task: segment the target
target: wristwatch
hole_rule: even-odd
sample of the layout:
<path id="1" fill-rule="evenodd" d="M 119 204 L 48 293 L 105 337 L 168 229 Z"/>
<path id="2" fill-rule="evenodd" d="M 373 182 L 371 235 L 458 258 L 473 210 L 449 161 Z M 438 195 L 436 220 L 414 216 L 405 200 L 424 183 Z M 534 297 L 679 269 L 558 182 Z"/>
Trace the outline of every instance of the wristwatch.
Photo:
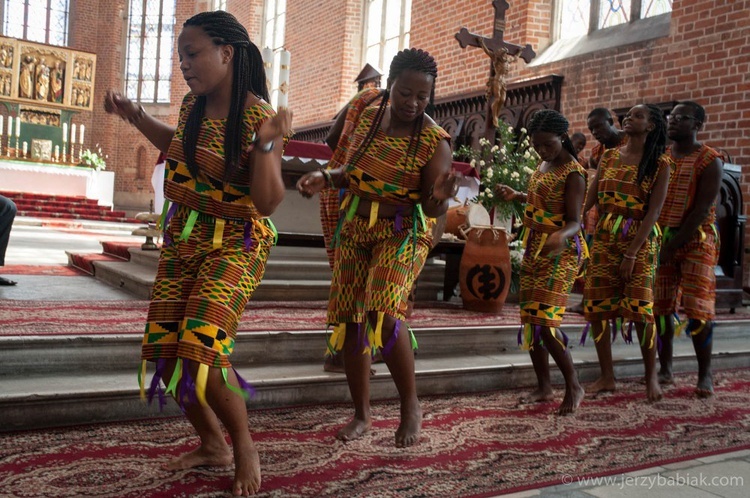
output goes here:
<path id="1" fill-rule="evenodd" d="M 261 144 L 259 139 L 256 139 L 255 144 L 255 146 L 258 151 L 262 153 L 269 153 L 274 150 L 275 142 L 272 140 L 264 144 Z"/>

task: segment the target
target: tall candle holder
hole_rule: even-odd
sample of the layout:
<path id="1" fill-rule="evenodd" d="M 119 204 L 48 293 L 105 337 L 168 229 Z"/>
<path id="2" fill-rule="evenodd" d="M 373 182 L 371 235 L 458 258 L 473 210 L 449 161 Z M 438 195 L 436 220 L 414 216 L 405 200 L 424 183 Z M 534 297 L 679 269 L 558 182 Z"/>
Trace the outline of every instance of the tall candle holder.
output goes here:
<path id="1" fill-rule="evenodd" d="M 15 157 L 18 158 L 19 156 L 20 143 L 20 139 L 18 135 L 16 136 L 15 151 Z"/>
<path id="2" fill-rule="evenodd" d="M 65 163 L 67 162 L 67 142 L 63 142 L 61 160 L 60 158 L 60 162 Z"/>

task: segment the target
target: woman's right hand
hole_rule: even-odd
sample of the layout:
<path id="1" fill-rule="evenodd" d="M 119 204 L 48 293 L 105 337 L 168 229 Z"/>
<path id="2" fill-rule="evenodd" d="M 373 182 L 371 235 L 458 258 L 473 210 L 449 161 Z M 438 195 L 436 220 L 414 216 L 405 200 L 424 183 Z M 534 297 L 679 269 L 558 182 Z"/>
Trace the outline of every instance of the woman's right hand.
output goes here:
<path id="1" fill-rule="evenodd" d="M 495 186 L 495 194 L 501 198 L 506 201 L 512 201 L 516 199 L 519 193 L 513 189 L 513 188 L 503 184 L 499 184 Z"/>
<path id="2" fill-rule="evenodd" d="M 107 90 L 105 95 L 104 104 L 104 108 L 107 113 L 118 115 L 122 119 L 132 123 L 136 122 L 142 115 L 142 108 L 120 93 L 112 90 Z"/>
<path id="3" fill-rule="evenodd" d="M 307 173 L 299 179 L 296 185 L 297 190 L 303 197 L 308 198 L 312 197 L 315 194 L 320 192 L 326 185 L 326 179 L 321 171 L 316 170 Z"/>

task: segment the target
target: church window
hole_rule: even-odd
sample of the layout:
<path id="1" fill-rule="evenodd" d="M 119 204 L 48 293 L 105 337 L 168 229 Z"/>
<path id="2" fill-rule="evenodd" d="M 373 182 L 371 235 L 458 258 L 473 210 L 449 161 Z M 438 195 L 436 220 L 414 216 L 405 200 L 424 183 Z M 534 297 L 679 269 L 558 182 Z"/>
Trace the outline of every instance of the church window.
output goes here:
<path id="1" fill-rule="evenodd" d="M 170 103 L 170 81 L 172 77 L 172 66 L 175 17 L 175 0 L 129 0 L 129 9 L 125 79 L 125 90 L 128 97 L 142 103 Z"/>
<path id="2" fill-rule="evenodd" d="M 387 73 L 391 61 L 398 51 L 409 47 L 412 0 L 367 0 L 365 4 L 364 55 L 363 65 L 367 63 Z"/>
<path id="3" fill-rule="evenodd" d="M 2 4 L 3 32 L 5 36 L 54 45 L 65 46 L 68 40 L 69 0 L 5 0 Z"/>
<path id="4" fill-rule="evenodd" d="M 671 12 L 673 0 L 560 0 L 556 3 L 557 7 L 557 14 L 556 39 L 567 39 L 580 37 L 598 30 L 625 24 Z"/>
<path id="5" fill-rule="evenodd" d="M 212 0 L 213 11 L 214 10 L 222 10 L 226 11 L 226 4 L 227 4 L 226 0 Z"/>
<path id="6" fill-rule="evenodd" d="M 285 40 L 286 0 L 266 0 L 265 7 L 263 33 L 264 61 L 266 65 L 266 77 L 269 84 L 269 96 L 273 107 L 278 109 L 281 81 L 281 58 Z"/>

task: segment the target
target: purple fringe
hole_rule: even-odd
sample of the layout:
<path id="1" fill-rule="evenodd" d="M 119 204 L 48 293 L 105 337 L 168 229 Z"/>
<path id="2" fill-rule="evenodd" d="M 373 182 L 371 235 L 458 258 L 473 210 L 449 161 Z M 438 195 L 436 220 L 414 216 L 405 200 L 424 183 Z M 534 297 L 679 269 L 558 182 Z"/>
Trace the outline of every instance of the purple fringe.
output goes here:
<path id="1" fill-rule="evenodd" d="M 623 334 L 623 338 L 626 344 L 631 344 L 633 343 L 633 339 L 632 330 L 634 325 L 634 321 L 630 321 L 627 329 L 627 333 Z"/>
<path id="2" fill-rule="evenodd" d="M 382 352 L 383 356 L 389 355 L 395 346 L 398 339 L 401 322 L 401 320 L 397 319 L 395 324 L 393 333 L 391 337 L 388 341 L 384 346 Z"/>
<path id="3" fill-rule="evenodd" d="M 616 340 L 618 331 L 616 326 L 616 322 L 615 318 L 610 320 L 611 334 L 611 342 L 613 345 Z"/>
<path id="4" fill-rule="evenodd" d="M 622 235 L 620 239 L 625 240 L 626 237 L 633 220 L 632 218 L 628 218 L 625 222 L 623 226 Z"/>
<path id="5" fill-rule="evenodd" d="M 535 325 L 534 328 L 534 343 L 538 345 L 542 344 L 542 340 L 541 336 L 542 326 L 540 325 Z"/>
<path id="6" fill-rule="evenodd" d="M 399 207 L 396 214 L 394 221 L 394 231 L 397 232 L 401 232 L 402 230 L 403 221 L 402 208 Z"/>
<path id="7" fill-rule="evenodd" d="M 569 340 L 567 336 L 562 329 L 559 329 L 563 337 L 563 343 L 566 349 L 567 349 L 569 341 Z"/>
<path id="8" fill-rule="evenodd" d="M 182 411 L 184 412 L 187 406 L 193 404 L 197 404 L 198 402 L 195 382 L 191 375 L 189 366 L 191 361 L 183 358 L 182 375 L 178 383 L 178 395 L 179 393 L 178 403 Z"/>
<path id="9" fill-rule="evenodd" d="M 254 397 L 256 395 L 256 391 L 251 384 L 247 382 L 244 378 L 242 378 L 236 369 L 233 366 L 232 369 L 236 375 L 239 386 L 239 388 L 246 392 L 250 398 Z"/>
<path id="10" fill-rule="evenodd" d="M 657 348 L 657 352 L 660 353 L 661 353 L 663 341 L 662 342 L 661 334 L 658 334 L 657 332 L 656 336 Z"/>
<path id="11" fill-rule="evenodd" d="M 251 222 L 246 222 L 244 225 L 243 236 L 245 251 L 249 251 L 253 245 L 253 241 L 251 237 Z"/>
<path id="12" fill-rule="evenodd" d="M 159 410 L 162 411 L 167 402 L 165 394 L 165 390 L 161 387 L 160 381 L 162 380 L 164 369 L 166 365 L 166 359 L 162 358 L 156 360 L 156 369 L 151 381 L 147 394 L 148 405 L 152 403 L 154 395 L 158 395 L 159 405 Z"/>
<path id="13" fill-rule="evenodd" d="M 586 338 L 591 327 L 591 322 L 587 322 L 583 330 L 579 343 L 580 346 L 585 346 Z"/>
<path id="14" fill-rule="evenodd" d="M 577 250 L 578 262 L 580 263 L 582 255 L 582 247 L 581 243 L 580 236 L 578 233 L 575 237 L 575 241 Z"/>
<path id="15" fill-rule="evenodd" d="M 172 203 L 169 208 L 165 217 L 164 224 L 162 228 L 163 232 L 163 244 L 168 247 L 172 245 L 173 241 L 171 236 L 166 229 L 169 225 L 170 221 L 176 212 L 178 207 L 177 203 Z"/>
<path id="16" fill-rule="evenodd" d="M 517 337 L 517 341 L 519 346 L 523 345 L 523 330 L 524 328 L 522 324 L 519 328 L 518 334 Z"/>

